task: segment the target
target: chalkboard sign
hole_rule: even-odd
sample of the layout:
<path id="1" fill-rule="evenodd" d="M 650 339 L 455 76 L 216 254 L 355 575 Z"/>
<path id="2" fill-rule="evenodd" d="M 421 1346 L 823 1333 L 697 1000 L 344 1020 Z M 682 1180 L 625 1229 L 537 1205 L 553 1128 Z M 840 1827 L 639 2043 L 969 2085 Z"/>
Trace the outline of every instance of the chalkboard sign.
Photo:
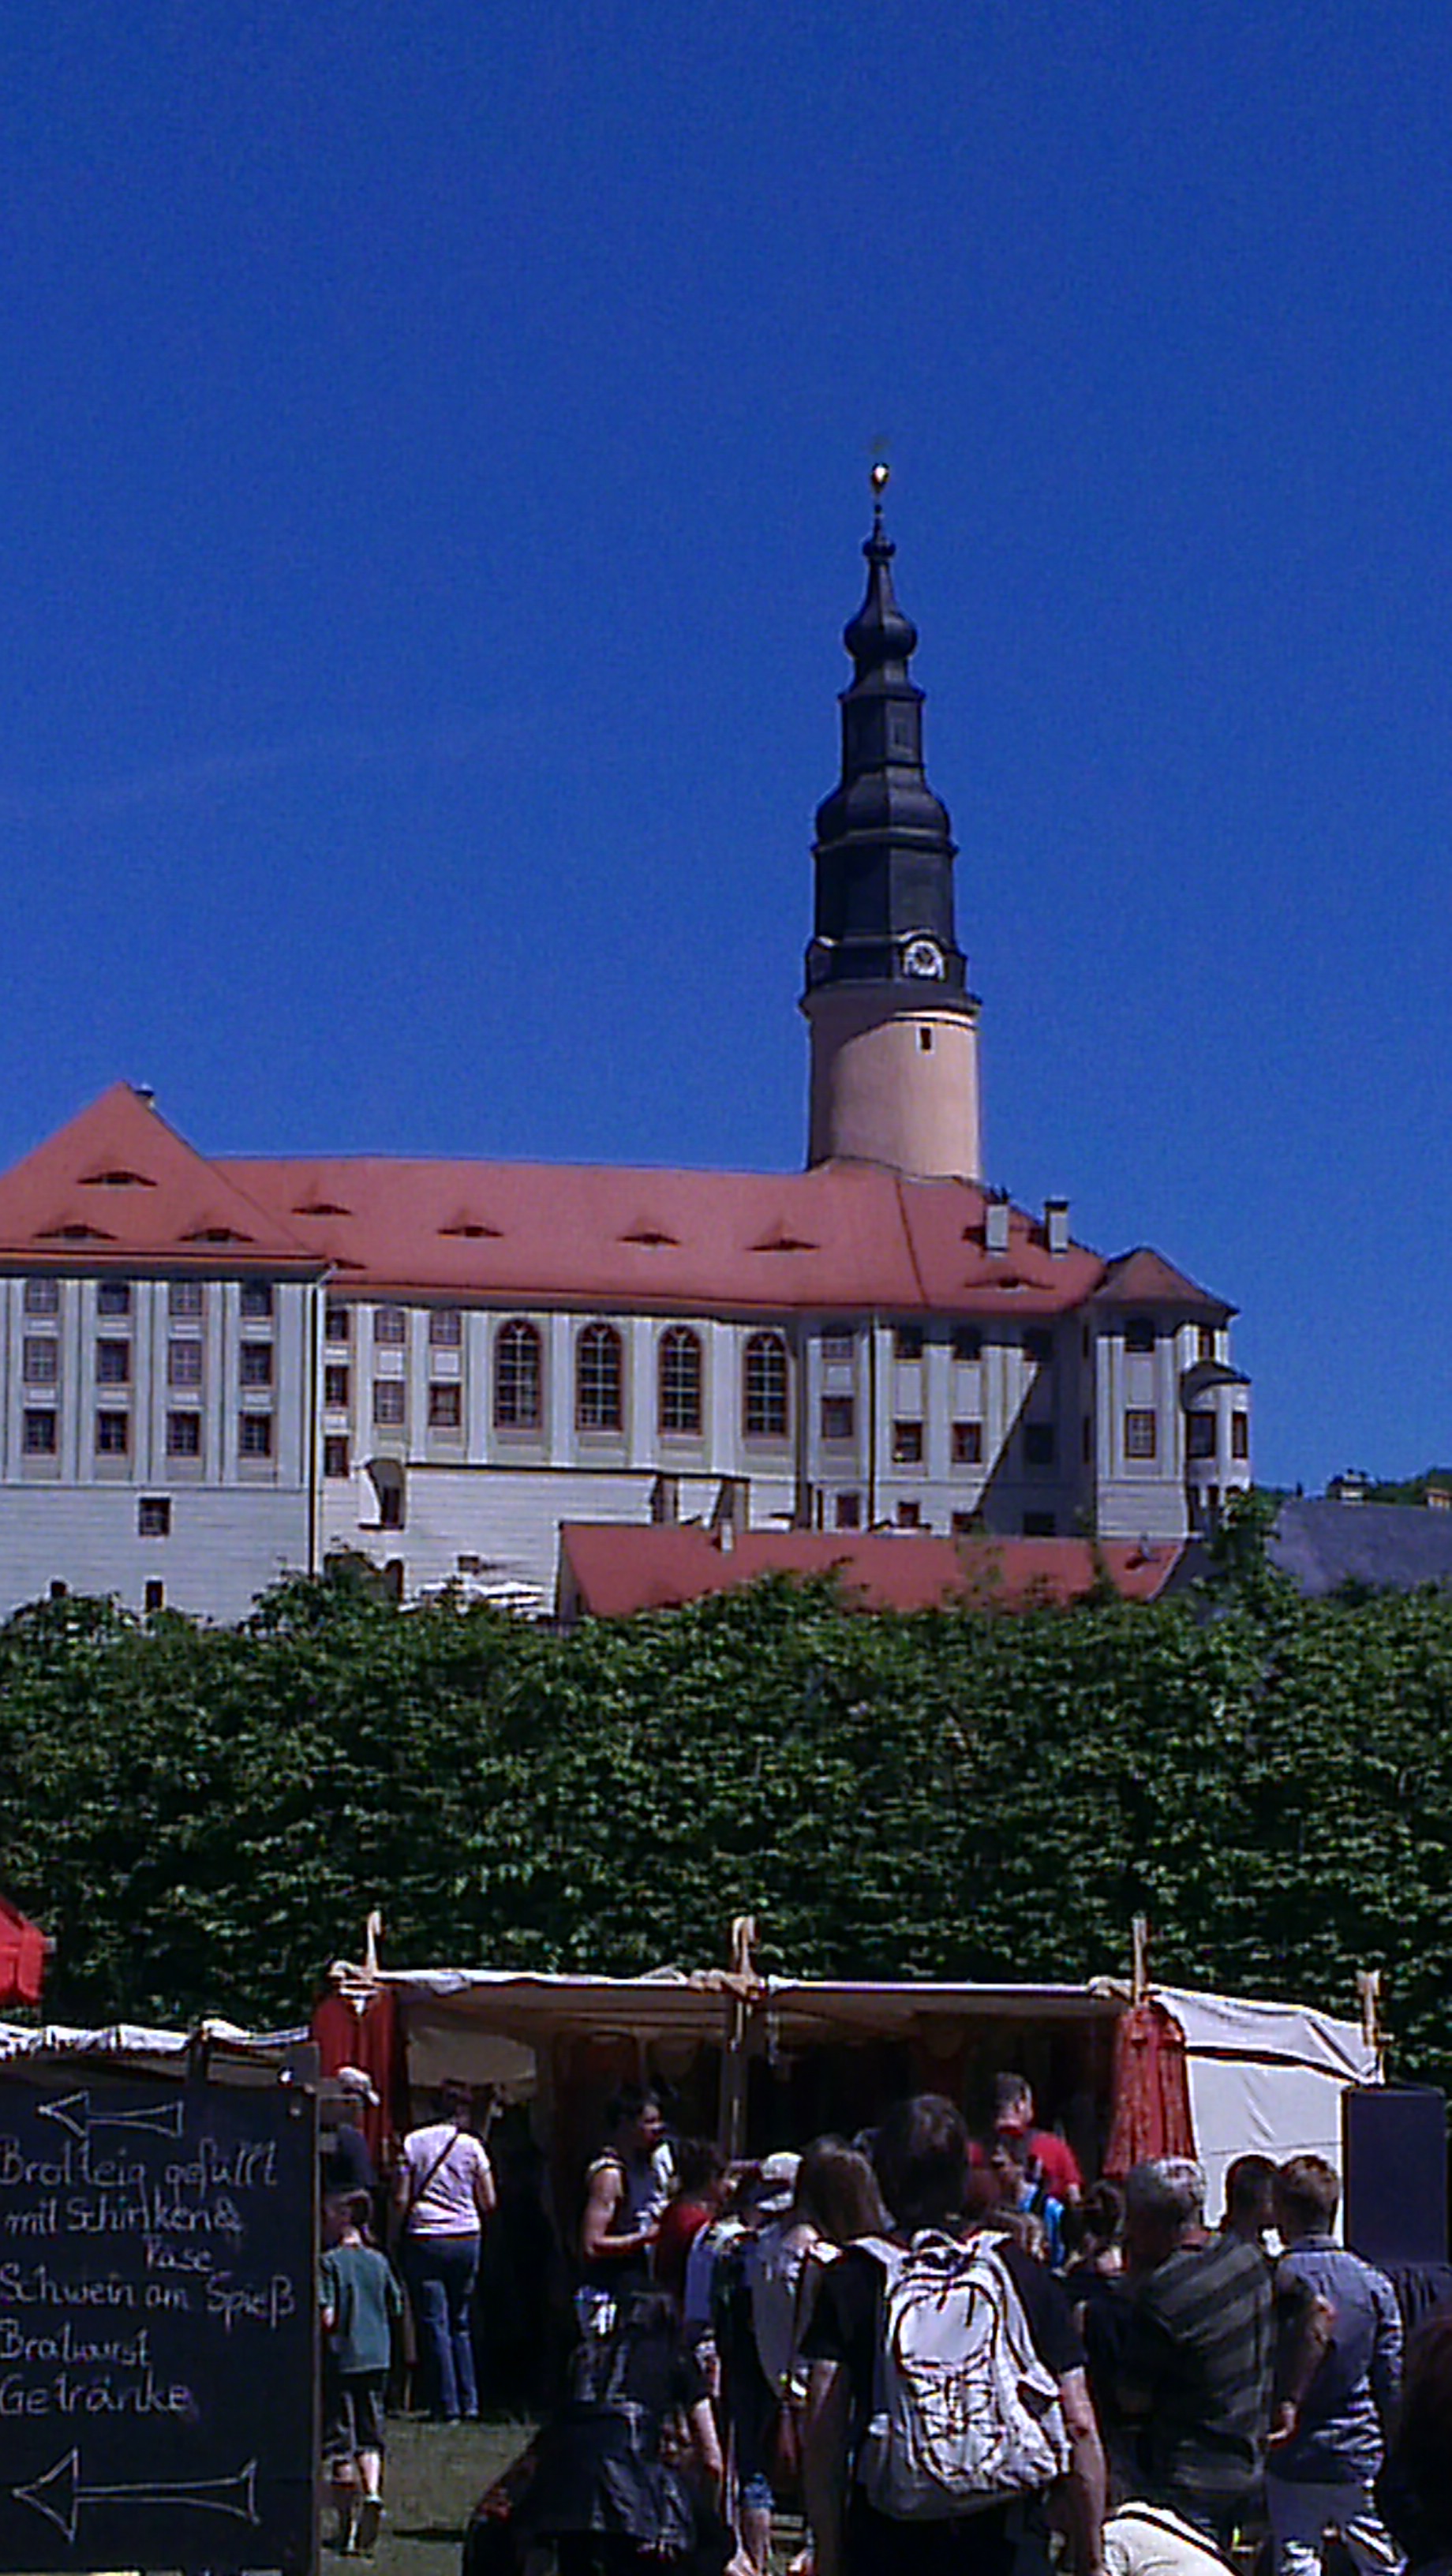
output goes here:
<path id="1" fill-rule="evenodd" d="M 70 2064 L 59 2082 L 51 2060 L 41 2082 L 10 2071 L 0 2081 L 0 2569 L 307 2569 L 314 2563 L 316 2112 L 312 2096 L 295 2086 L 112 2077 L 93 2060 Z"/>

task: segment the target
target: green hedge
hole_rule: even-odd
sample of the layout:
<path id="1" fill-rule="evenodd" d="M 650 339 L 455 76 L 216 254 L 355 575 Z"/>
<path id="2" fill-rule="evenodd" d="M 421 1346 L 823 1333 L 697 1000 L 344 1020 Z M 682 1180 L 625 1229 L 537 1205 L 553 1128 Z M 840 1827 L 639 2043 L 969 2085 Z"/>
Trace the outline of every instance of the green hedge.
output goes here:
<path id="1" fill-rule="evenodd" d="M 1384 1967 L 1398 2072 L 1452 2084 L 1448 1990 L 1452 1940 L 1452 1604 L 1431 1595 L 1311 1605 L 1253 1573 L 1219 1606 L 1127 1607 L 1112 1599 L 1010 1616 L 979 1608 L 903 1617 L 845 1612 L 829 1588 L 769 1583 L 682 1610 L 558 1638 L 452 1603 L 399 1612 L 351 1581 L 285 1587 L 239 1632 L 165 1615 L 142 1626 L 102 1603 L 45 1603 L 0 1627 L 0 1880 L 58 1938 L 47 2003 L 56 2015 L 140 2019 L 222 2011 L 256 2024 L 300 2016 L 329 1957 L 358 1943 L 367 1907 L 383 1907 L 390 1959 L 626 1970 L 720 1959 L 733 1913 L 758 1915 L 767 1963 L 815 1973 L 1076 1979 L 1125 1969 L 1130 1917 L 1150 1915 L 1157 1971 L 1168 1980 L 1354 2009 L 1357 1965 Z"/>

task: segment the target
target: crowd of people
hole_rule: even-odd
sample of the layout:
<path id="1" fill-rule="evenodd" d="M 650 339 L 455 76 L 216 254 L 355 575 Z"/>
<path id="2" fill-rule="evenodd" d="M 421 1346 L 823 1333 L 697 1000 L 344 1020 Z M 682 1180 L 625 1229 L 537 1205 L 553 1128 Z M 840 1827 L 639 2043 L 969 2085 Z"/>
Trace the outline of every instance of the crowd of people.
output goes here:
<path id="1" fill-rule="evenodd" d="M 1452 2312 L 1428 2320 L 1407 2351 L 1391 2282 L 1336 2240 L 1339 2177 L 1319 2156 L 1243 2157 L 1227 2176 L 1225 2213 L 1211 2225 L 1199 2166 L 1163 2157 L 1087 2189 L 1065 2140 L 1036 2124 L 1028 2085 L 1000 2077 L 991 2134 L 975 2142 L 950 2101 L 924 2094 L 892 2106 L 875 2129 L 729 2168 L 713 2143 L 669 2136 L 662 2102 L 646 2087 L 621 2089 L 586 2177 L 572 2248 L 552 2240 L 538 2188 L 523 2197 L 541 2219 L 535 2297 L 567 2315 L 530 2348 L 553 2356 L 542 2430 L 481 2507 L 466 2545 L 466 2576 L 607 2576 L 676 2567 L 686 2576 L 764 2576 L 785 2548 L 796 2576 L 1124 2576 L 1214 2576 L 1228 2566 L 1298 2576 L 1339 2563 L 1359 2576 L 1452 2576 Z M 456 2092 L 405 2143 L 389 2196 L 396 2266 L 409 2295 L 424 2408 L 445 2422 L 478 2412 L 475 2291 L 496 2189 L 490 2158 Z M 369 2548 L 382 2511 L 383 2387 L 398 2298 L 394 2267 L 366 2241 L 364 2183 L 345 2153 L 327 2192 L 329 2249 L 323 2268 L 327 2414 L 343 2547 Z"/>

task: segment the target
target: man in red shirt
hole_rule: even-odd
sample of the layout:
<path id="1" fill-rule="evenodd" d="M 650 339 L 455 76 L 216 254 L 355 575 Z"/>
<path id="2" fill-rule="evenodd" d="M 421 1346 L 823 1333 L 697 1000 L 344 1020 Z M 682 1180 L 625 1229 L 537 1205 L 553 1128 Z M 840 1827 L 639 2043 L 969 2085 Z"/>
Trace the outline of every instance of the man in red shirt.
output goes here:
<path id="1" fill-rule="evenodd" d="M 1076 2205 L 1082 2197 L 1082 2175 L 1072 2148 L 1057 2134 L 1034 2127 L 1033 2091 L 1025 2078 L 1015 2073 L 1000 2073 L 995 2080 L 995 2131 L 998 2136 L 1022 2141 L 1026 2153 L 1030 2181 L 1043 2181 L 1052 2195 L 1066 2205 Z"/>

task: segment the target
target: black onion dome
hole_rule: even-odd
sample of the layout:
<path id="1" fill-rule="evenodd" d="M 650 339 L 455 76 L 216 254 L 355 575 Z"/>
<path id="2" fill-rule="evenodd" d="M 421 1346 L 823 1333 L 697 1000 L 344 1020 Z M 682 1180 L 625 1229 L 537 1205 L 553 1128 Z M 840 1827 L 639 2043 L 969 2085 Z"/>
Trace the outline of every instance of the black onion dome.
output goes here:
<path id="1" fill-rule="evenodd" d="M 900 608 L 895 598 L 890 567 L 896 546 L 885 534 L 881 505 L 875 509 L 873 528 L 862 549 L 869 567 L 867 590 L 861 608 L 844 629 L 843 640 L 860 676 L 890 663 L 906 663 L 918 645 L 918 633 L 912 621 Z"/>

